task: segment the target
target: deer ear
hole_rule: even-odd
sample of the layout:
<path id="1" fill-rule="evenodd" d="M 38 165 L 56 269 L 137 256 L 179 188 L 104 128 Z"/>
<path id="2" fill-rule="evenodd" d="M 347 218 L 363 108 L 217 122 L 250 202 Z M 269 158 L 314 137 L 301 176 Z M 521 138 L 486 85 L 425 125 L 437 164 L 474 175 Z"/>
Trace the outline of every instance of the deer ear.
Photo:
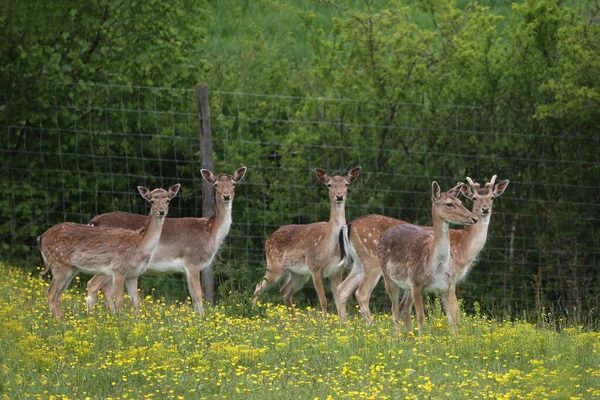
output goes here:
<path id="1" fill-rule="evenodd" d="M 180 189 L 181 184 L 175 184 L 168 189 L 168 195 L 169 199 L 171 199 L 175 197 L 178 193 Z"/>
<path id="2" fill-rule="evenodd" d="M 214 174 L 210 171 L 206 169 L 202 169 L 201 172 L 202 175 L 205 181 L 210 184 L 214 184 L 215 180 L 215 178 Z"/>
<path id="3" fill-rule="evenodd" d="M 459 194 L 464 184 L 461 182 L 459 182 L 456 186 L 447 191 L 447 194 L 451 195 L 454 197 L 458 197 Z"/>
<path id="4" fill-rule="evenodd" d="M 315 170 L 318 177 L 323 183 L 326 183 L 329 178 L 329 177 L 326 171 L 318 168 L 315 169 Z"/>
<path id="5" fill-rule="evenodd" d="M 234 181 L 237 182 L 241 181 L 244 177 L 247 170 L 248 169 L 244 166 L 236 170 L 234 174 Z"/>
<path id="6" fill-rule="evenodd" d="M 504 180 L 496 184 L 496 185 L 494 189 L 493 194 L 494 197 L 498 197 L 502 195 L 507 187 L 509 183 L 509 180 Z"/>
<path id="7" fill-rule="evenodd" d="M 473 192 L 471 186 L 467 184 L 463 184 L 461 188 L 460 187 L 460 192 L 467 198 L 472 200 L 473 196 Z"/>
<path id="8" fill-rule="evenodd" d="M 439 184 L 435 181 L 433 181 L 432 186 L 432 202 L 435 202 L 439 200 L 441 194 L 441 190 Z"/>
<path id="9" fill-rule="evenodd" d="M 142 197 L 148 201 L 152 200 L 151 199 L 151 191 L 147 188 L 142 186 L 138 186 L 137 188 Z"/>
<path id="10" fill-rule="evenodd" d="M 360 173 L 361 167 L 356 167 L 351 170 L 348 173 L 346 177 L 346 178 L 350 184 L 351 183 L 355 181 Z"/>

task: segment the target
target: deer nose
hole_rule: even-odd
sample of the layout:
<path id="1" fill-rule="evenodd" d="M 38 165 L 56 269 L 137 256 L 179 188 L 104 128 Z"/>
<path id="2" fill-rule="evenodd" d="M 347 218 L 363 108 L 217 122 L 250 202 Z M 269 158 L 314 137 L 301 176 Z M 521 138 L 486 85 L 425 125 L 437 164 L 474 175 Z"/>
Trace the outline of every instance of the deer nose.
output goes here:
<path id="1" fill-rule="evenodd" d="M 164 209 L 160 209 L 158 212 L 159 217 L 160 216 L 162 216 L 166 215 L 166 211 Z"/>
<path id="2" fill-rule="evenodd" d="M 223 200 L 228 201 L 231 199 L 231 195 L 223 195 L 222 198 L 223 196 Z"/>
<path id="3" fill-rule="evenodd" d="M 490 211 L 489 207 L 484 207 L 486 208 L 481 208 L 481 212 L 484 214 L 488 214 Z"/>
<path id="4" fill-rule="evenodd" d="M 477 223 L 478 219 L 474 217 L 471 217 L 471 219 L 473 223 Z"/>
<path id="5" fill-rule="evenodd" d="M 336 195 L 336 200 L 341 201 L 345 198 L 344 197 L 343 195 Z"/>

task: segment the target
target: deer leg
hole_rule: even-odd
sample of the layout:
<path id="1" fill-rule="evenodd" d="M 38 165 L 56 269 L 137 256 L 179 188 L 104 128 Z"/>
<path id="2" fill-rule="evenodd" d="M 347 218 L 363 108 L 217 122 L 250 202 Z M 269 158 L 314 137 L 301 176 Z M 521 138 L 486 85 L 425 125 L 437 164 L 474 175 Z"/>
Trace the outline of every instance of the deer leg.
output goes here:
<path id="1" fill-rule="evenodd" d="M 60 300 L 62 295 L 78 272 L 79 271 L 71 266 L 63 266 L 52 269 L 52 281 L 48 290 L 47 295 L 50 310 L 55 318 L 62 319 L 64 315 L 60 307 Z"/>
<path id="2" fill-rule="evenodd" d="M 290 310 L 293 319 L 297 318 L 296 317 L 295 309 L 293 304 L 292 297 L 307 281 L 311 277 L 307 275 L 301 275 L 290 271 L 289 277 L 287 281 L 280 290 L 284 303 Z"/>
<path id="3" fill-rule="evenodd" d="M 364 276 L 359 284 L 355 294 L 358 303 L 363 317 L 370 327 L 373 323 L 373 322 L 369 306 L 370 297 L 382 274 L 378 259 L 374 258 L 365 262 L 364 269 Z"/>
<path id="4" fill-rule="evenodd" d="M 389 278 L 384 276 L 384 282 L 386 290 L 390 298 L 392 305 L 392 312 L 393 320 L 397 336 L 400 335 L 400 327 L 399 323 L 400 313 L 400 287 L 394 282 Z"/>
<path id="5" fill-rule="evenodd" d="M 115 296 L 115 300 L 116 312 L 121 313 L 124 301 L 124 291 L 125 275 L 121 273 L 117 272 L 113 272 L 113 284 Z"/>
<path id="6" fill-rule="evenodd" d="M 186 278 L 188 286 L 194 309 L 199 315 L 204 315 L 203 300 L 203 295 L 200 278 L 201 268 L 198 266 L 188 266 L 186 269 Z"/>
<path id="7" fill-rule="evenodd" d="M 340 324 L 346 322 L 347 306 L 348 299 L 352 293 L 358 286 L 363 277 L 362 268 L 363 267 L 357 268 L 354 263 L 360 262 L 355 259 L 350 273 L 343 281 L 338 287 L 339 304 L 338 311 L 338 315 L 340 320 Z"/>
<path id="8" fill-rule="evenodd" d="M 324 288 L 322 275 L 318 272 L 316 273 L 312 273 L 312 276 L 315 288 L 318 295 L 322 311 L 322 316 L 325 318 L 327 315 L 327 300 Z"/>
<path id="9" fill-rule="evenodd" d="M 455 290 L 455 286 L 451 286 L 448 290 L 442 294 L 442 299 L 449 323 L 455 337 L 457 336 L 458 309 L 458 304 Z"/>
<path id="10" fill-rule="evenodd" d="M 255 289 L 252 308 L 255 309 L 261 293 L 270 287 L 274 285 L 280 280 L 283 275 L 285 271 L 280 265 L 276 265 L 272 262 L 267 261 L 267 271 L 264 277 L 261 282 L 257 284 Z"/>
<path id="11" fill-rule="evenodd" d="M 418 324 L 419 328 L 419 338 L 422 338 L 423 334 L 424 320 L 424 313 L 423 296 L 421 287 L 416 285 L 412 285 L 411 292 L 416 311 Z"/>
<path id="12" fill-rule="evenodd" d="M 92 311 L 97 297 L 97 293 L 102 289 L 105 294 L 104 290 L 106 285 L 110 284 L 110 290 L 112 293 L 112 277 L 104 275 L 96 275 L 87 282 L 87 302 L 88 312 Z M 111 304 L 113 299 L 110 299 Z M 106 293 L 105 296 L 106 299 Z"/>
<path id="13" fill-rule="evenodd" d="M 410 334 L 412 330 L 411 317 L 411 311 L 413 303 L 412 297 L 410 292 L 406 291 L 403 296 L 400 306 L 401 310 L 401 316 L 404 321 L 404 323 L 407 334 Z"/>
<path id="14" fill-rule="evenodd" d="M 139 314 L 140 306 L 139 296 L 138 291 L 138 281 L 139 277 L 133 277 L 135 278 L 130 278 L 125 281 L 126 288 L 128 293 L 130 297 L 135 310 L 135 314 Z"/>
<path id="15" fill-rule="evenodd" d="M 331 286 L 332 294 L 333 292 L 334 302 L 336 307 L 336 311 L 340 309 L 340 300 L 339 287 L 342 281 L 343 277 L 343 270 L 341 267 L 334 275 L 330 277 Z"/>

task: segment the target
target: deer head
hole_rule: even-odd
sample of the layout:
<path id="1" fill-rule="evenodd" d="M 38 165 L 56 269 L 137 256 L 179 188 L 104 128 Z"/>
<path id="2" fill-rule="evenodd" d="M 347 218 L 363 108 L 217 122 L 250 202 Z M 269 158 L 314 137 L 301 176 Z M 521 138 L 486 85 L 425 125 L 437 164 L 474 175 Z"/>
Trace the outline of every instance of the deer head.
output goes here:
<path id="1" fill-rule="evenodd" d="M 509 180 L 504 180 L 496 184 L 494 183 L 497 177 L 495 174 L 490 181 L 481 188 L 479 183 L 474 182 L 470 177 L 465 178 L 469 183 L 469 185 L 464 185 L 461 189 L 461 193 L 467 198 L 471 199 L 473 202 L 473 212 L 478 216 L 483 217 L 490 216 L 492 211 L 493 200 L 503 194 L 509 183 Z"/>
<path id="2" fill-rule="evenodd" d="M 142 186 L 138 186 L 137 188 L 142 197 L 151 203 L 151 215 L 155 215 L 161 217 L 165 217 L 168 212 L 168 205 L 171 199 L 175 197 L 179 191 L 181 184 L 175 184 L 168 189 L 168 191 L 160 188 L 155 189 L 151 191 L 147 188 Z"/>
<path id="3" fill-rule="evenodd" d="M 201 170 L 202 175 L 206 182 L 213 185 L 215 189 L 216 197 L 217 201 L 227 204 L 233 201 L 235 194 L 235 189 L 236 183 L 242 180 L 245 175 L 247 168 L 245 167 L 241 167 L 235 171 L 233 175 L 225 174 L 220 174 L 216 176 L 210 171 L 205 169 Z"/>
<path id="4" fill-rule="evenodd" d="M 460 225 L 470 225 L 477 222 L 477 218 L 463 206 L 462 202 L 457 197 L 465 184 L 461 183 L 444 193 L 442 193 L 439 185 L 435 180 L 432 184 L 432 214 L 436 217 L 453 224 Z"/>
<path id="5" fill-rule="evenodd" d="M 354 182 L 357 178 L 361 169 L 359 166 L 350 170 L 346 176 L 336 176 L 330 177 L 325 170 L 319 169 L 320 168 L 315 169 L 317 175 L 320 181 L 324 183 L 329 188 L 329 197 L 331 202 L 341 203 L 345 202 L 348 187 L 350 183 Z"/>

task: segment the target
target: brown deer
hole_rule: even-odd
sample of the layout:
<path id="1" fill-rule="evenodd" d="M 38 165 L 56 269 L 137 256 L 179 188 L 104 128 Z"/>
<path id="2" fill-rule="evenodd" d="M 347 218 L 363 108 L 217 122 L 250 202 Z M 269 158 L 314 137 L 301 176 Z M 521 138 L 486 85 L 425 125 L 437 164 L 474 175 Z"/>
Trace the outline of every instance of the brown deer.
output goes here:
<path id="1" fill-rule="evenodd" d="M 338 240 L 341 227 L 345 225 L 345 205 L 348 186 L 357 179 L 361 167 L 356 167 L 349 171 L 346 176 L 336 176 L 330 177 L 323 169 L 316 169 L 317 177 L 328 187 L 330 203 L 330 218 L 328 222 L 320 222 L 304 225 L 288 225 L 279 228 L 268 238 L 265 245 L 267 265 L 267 271 L 264 278 L 256 287 L 254 294 L 253 307 L 257 304 L 259 297 L 264 290 L 278 282 L 285 272 L 289 272 L 289 278 L 280 291 L 286 306 L 290 309 L 292 315 L 295 319 L 295 311 L 291 297 L 312 277 L 319 299 L 323 316 L 327 314 L 327 301 L 323 285 L 323 278 L 330 278 L 335 302 L 338 306 L 338 294 L 337 287 L 342 279 L 342 267 L 346 260 L 342 256 Z"/>
<path id="2" fill-rule="evenodd" d="M 397 333 L 400 333 L 399 320 L 401 312 L 408 334 L 411 330 L 410 312 L 414 301 L 419 329 L 419 337 L 423 336 L 424 309 L 423 304 L 423 291 L 441 290 L 443 303 L 451 326 L 455 336 L 458 307 L 455 294 L 455 287 L 460 277 L 455 268 L 454 259 L 450 243 L 449 224 L 471 225 L 477 222 L 477 218 L 465 208 L 457 197 L 464 185 L 460 184 L 443 194 L 435 180 L 432 184 L 432 208 L 433 230 L 410 224 L 401 224 L 388 229 L 381 237 L 378 248 L 378 252 L 386 290 L 392 302 L 392 314 Z M 400 289 L 409 290 L 411 295 L 405 297 L 400 305 Z"/>
<path id="3" fill-rule="evenodd" d="M 201 271 L 211 265 L 232 224 L 232 204 L 235 194 L 236 183 L 242 180 L 248 168 L 242 167 L 235 171 L 233 175 L 225 174 L 214 175 L 211 171 L 205 169 L 201 170 L 203 178 L 215 187 L 216 205 L 214 214 L 209 218 L 169 218 L 165 220 L 162 236 L 148 268 L 145 273 L 153 275 L 169 273 L 181 273 L 185 274 L 189 290 L 195 311 L 200 314 L 204 313 L 200 275 Z M 117 227 L 134 230 L 147 223 L 147 217 L 139 215 L 121 212 L 112 212 L 94 217 L 89 224 L 95 227 Z M 102 290 L 107 304 L 111 307 L 112 282 L 101 274 L 88 281 L 88 308 L 92 310 L 98 290 Z M 135 306 L 139 308 L 139 297 L 137 291 L 128 292 Z"/>
<path id="4" fill-rule="evenodd" d="M 362 314 L 368 324 L 372 325 L 372 319 L 369 307 L 369 300 L 372 292 L 381 276 L 381 269 L 377 252 L 378 243 L 381 236 L 387 229 L 406 222 L 397 219 L 379 215 L 367 215 L 356 219 L 342 229 L 344 235 L 345 248 L 353 260 L 351 272 L 339 286 L 340 298 L 340 309 L 338 309 L 341 321 L 345 321 L 347 300 L 356 288 L 355 295 Z M 451 245 L 456 256 L 454 263 L 456 268 L 461 268 L 463 280 L 477 259 L 486 242 L 489 224 L 492 212 L 493 200 L 502 195 L 509 184 L 509 180 L 505 180 L 495 184 L 497 176 L 495 174 L 490 181 L 482 188 L 468 177 L 469 186 L 463 186 L 461 193 L 473 201 L 472 212 L 481 221 L 477 224 L 468 226 L 461 230 L 450 229 L 450 237 Z"/>
<path id="5" fill-rule="evenodd" d="M 111 281 L 115 289 L 116 305 L 110 310 L 120 312 L 122 308 L 124 287 L 125 282 L 129 292 L 137 290 L 138 277 L 146 270 L 160 239 L 170 200 L 177 195 L 180 185 L 176 184 L 167 191 L 163 189 L 150 190 L 144 187 L 138 186 L 138 190 L 143 197 L 152 204 L 150 215 L 138 231 L 109 228 L 95 228 L 90 226 L 68 222 L 54 226 L 38 237 L 37 242 L 42 262 L 46 268 L 42 274 L 52 271 L 52 280 L 47 294 L 50 310 L 55 317 L 62 318 L 63 314 L 60 307 L 60 298 L 79 271 L 92 274 L 101 274 Z"/>

